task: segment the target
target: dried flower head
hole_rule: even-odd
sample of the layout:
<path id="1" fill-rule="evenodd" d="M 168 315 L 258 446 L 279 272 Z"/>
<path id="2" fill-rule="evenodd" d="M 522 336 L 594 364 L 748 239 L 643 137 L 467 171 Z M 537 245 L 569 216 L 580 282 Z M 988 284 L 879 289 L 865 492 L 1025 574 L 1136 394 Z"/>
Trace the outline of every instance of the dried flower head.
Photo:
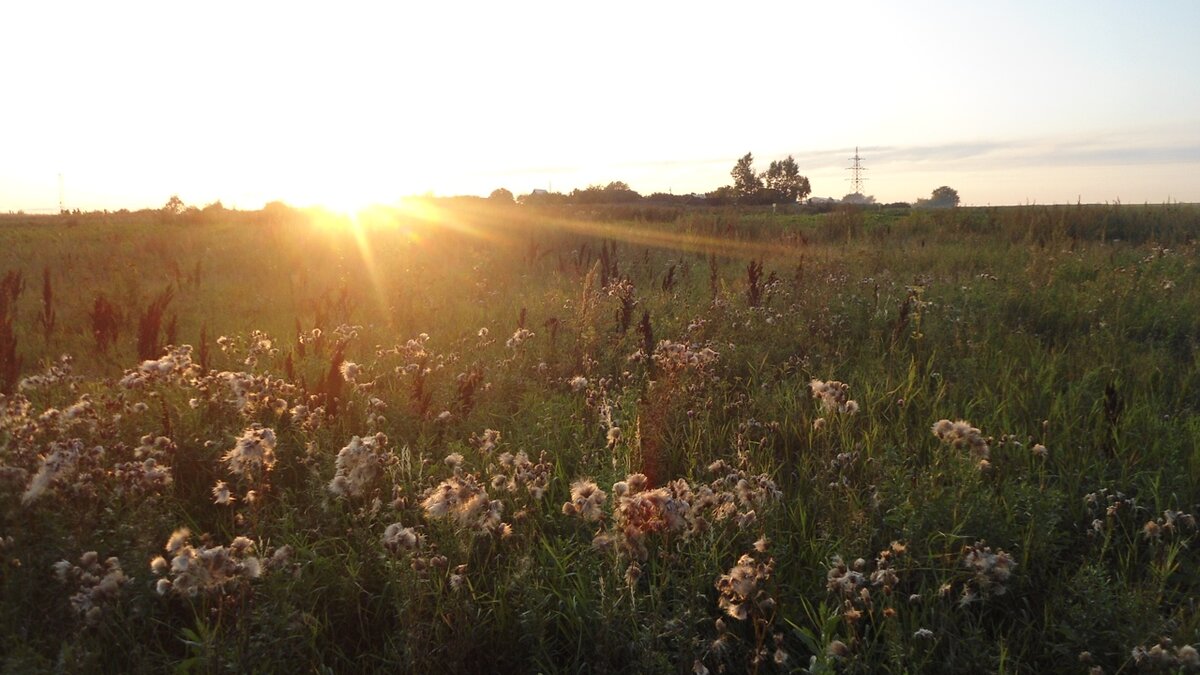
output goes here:
<path id="1" fill-rule="evenodd" d="M 832 413 L 854 414 L 858 412 L 859 406 L 857 402 L 848 398 L 849 385 L 836 381 L 824 381 L 817 379 L 812 379 L 809 385 L 812 397 L 820 401 L 822 411 L 827 414 Z"/>
<path id="2" fill-rule="evenodd" d="M 357 380 L 361 373 L 361 368 L 357 363 L 350 361 L 343 361 L 339 368 L 339 372 L 345 381 L 353 384 L 357 382 Z"/>
<path id="3" fill-rule="evenodd" d="M 222 457 L 231 473 L 249 479 L 271 470 L 275 464 L 276 435 L 273 429 L 266 428 L 259 424 L 255 424 L 243 431 L 242 436 L 237 439 L 233 448 Z"/>
<path id="4" fill-rule="evenodd" d="M 212 492 L 214 503 L 220 505 L 230 505 L 236 500 L 225 481 L 218 481 L 213 487 Z"/>
<path id="5" fill-rule="evenodd" d="M 565 515 L 577 515 L 585 521 L 593 522 L 600 520 L 603 516 L 602 507 L 608 496 L 593 481 L 581 479 L 574 482 L 571 487 L 571 501 L 564 503 L 562 510 Z"/>
<path id="6" fill-rule="evenodd" d="M 77 616 L 91 625 L 98 623 L 104 612 L 104 608 L 115 603 L 119 597 L 121 588 L 130 580 L 124 573 L 117 557 L 108 557 L 102 564 L 96 551 L 88 551 L 81 556 L 76 566 L 65 560 L 55 563 L 52 567 L 59 582 L 73 587 L 75 591 L 70 598 L 71 605 Z"/>
<path id="7" fill-rule="evenodd" d="M 969 449 L 973 457 L 977 460 L 985 460 L 989 458 L 990 450 L 988 443 L 980 430 L 964 420 L 952 422 L 944 418 L 933 425 L 932 433 L 944 443 L 953 447 Z"/>
<path id="8" fill-rule="evenodd" d="M 156 591 L 163 595 L 172 591 L 182 596 L 193 597 L 202 594 L 217 594 L 226 592 L 241 586 L 262 575 L 262 566 L 259 559 L 251 555 L 255 547 L 253 541 L 246 537 L 236 537 L 229 546 L 192 546 L 191 533 L 185 528 L 181 528 L 171 535 L 165 547 L 171 557 L 169 568 L 165 570 L 162 562 L 156 557 L 151 563 L 151 569 L 157 573 L 166 575 L 157 582 Z"/>
<path id="9" fill-rule="evenodd" d="M 399 555 L 402 552 L 415 550 L 421 545 L 422 537 L 412 527 L 404 527 L 401 523 L 397 522 L 388 526 L 383 534 L 382 541 L 385 548 L 395 555 Z"/>
<path id="10" fill-rule="evenodd" d="M 1006 591 L 1006 584 L 1011 576 L 1016 564 L 1012 556 L 1001 549 L 993 550 L 982 542 L 978 542 L 972 546 L 964 547 L 961 564 L 972 572 L 973 578 L 964 592 L 965 603 L 974 600 L 977 595 L 981 597 L 1003 595 Z"/>
<path id="11" fill-rule="evenodd" d="M 494 531 L 501 525 L 501 518 L 503 511 L 503 504 L 497 500 L 490 500 L 486 491 L 475 476 L 469 474 L 453 476 L 427 491 L 422 504 L 429 518 L 446 518 L 454 520 L 461 526 L 482 531 Z"/>
<path id="12" fill-rule="evenodd" d="M 619 444 L 622 438 L 622 432 L 619 427 L 613 426 L 608 429 L 606 435 L 606 445 L 608 449 L 612 449 L 618 444 Z"/>
<path id="13" fill-rule="evenodd" d="M 775 602 L 767 592 L 765 587 L 776 567 L 773 558 L 758 559 L 750 555 L 743 555 L 729 572 L 718 577 L 714 585 L 719 592 L 718 606 L 726 615 L 738 620 L 752 619 L 766 624 L 774 618 Z"/>
<path id="14" fill-rule="evenodd" d="M 328 486 L 329 491 L 337 497 L 361 498 L 366 496 L 382 477 L 385 464 L 391 461 L 392 455 L 386 450 L 387 438 L 383 433 L 379 433 L 365 439 L 355 435 L 347 445 L 339 451 L 335 465 L 335 475 Z"/>
<path id="15" fill-rule="evenodd" d="M 834 659 L 844 659 L 849 657 L 851 653 L 850 648 L 841 640 L 834 640 L 828 645 L 827 654 Z"/>

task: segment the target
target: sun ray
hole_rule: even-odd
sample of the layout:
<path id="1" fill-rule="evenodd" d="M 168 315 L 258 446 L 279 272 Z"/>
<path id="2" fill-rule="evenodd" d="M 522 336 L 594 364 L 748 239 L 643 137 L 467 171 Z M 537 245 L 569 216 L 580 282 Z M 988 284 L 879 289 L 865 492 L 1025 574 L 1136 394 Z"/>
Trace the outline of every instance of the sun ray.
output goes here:
<path id="1" fill-rule="evenodd" d="M 347 227 L 355 243 L 374 296 L 377 307 L 381 316 L 387 316 L 387 304 L 386 291 L 374 251 L 369 238 L 367 229 L 369 225 L 364 216 L 369 216 L 372 212 L 366 211 L 356 213 L 348 219 Z"/>

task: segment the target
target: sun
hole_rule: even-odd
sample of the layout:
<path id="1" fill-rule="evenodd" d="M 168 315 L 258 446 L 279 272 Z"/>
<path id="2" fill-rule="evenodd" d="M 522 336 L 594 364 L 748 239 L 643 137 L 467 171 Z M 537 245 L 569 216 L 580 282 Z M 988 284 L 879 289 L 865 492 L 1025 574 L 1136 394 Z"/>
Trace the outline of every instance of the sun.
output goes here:
<path id="1" fill-rule="evenodd" d="M 296 167 L 291 174 L 280 176 L 280 182 L 286 184 L 288 192 L 297 196 L 296 203 L 311 206 L 316 206 L 337 214 L 351 216 L 375 207 L 396 207 L 404 196 L 418 193 L 427 178 L 412 166 L 388 161 L 362 149 L 342 156 L 313 155 L 310 159 L 314 168 Z"/>
<path id="2" fill-rule="evenodd" d="M 388 204 L 389 200 L 380 195 L 372 195 L 360 190 L 350 189 L 332 190 L 327 194 L 323 194 L 315 205 L 331 212 L 350 217 L 354 217 L 375 207 Z"/>

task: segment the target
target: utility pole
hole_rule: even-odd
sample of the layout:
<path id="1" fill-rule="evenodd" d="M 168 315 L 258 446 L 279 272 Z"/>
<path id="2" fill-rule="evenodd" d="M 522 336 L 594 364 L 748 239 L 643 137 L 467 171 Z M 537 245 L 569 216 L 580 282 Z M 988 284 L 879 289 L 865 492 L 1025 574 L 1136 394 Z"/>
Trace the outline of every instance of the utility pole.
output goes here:
<path id="1" fill-rule="evenodd" d="M 65 198 L 64 177 L 61 171 L 58 175 L 59 199 L 59 210 L 60 214 L 65 212 Z"/>

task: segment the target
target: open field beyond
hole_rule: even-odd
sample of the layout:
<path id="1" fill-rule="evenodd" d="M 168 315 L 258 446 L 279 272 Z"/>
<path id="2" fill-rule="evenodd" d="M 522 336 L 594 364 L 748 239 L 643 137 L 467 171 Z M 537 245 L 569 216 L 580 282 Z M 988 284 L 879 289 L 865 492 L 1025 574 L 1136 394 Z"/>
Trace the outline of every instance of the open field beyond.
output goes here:
<path id="1" fill-rule="evenodd" d="M 1200 209 L 1191 205 L 844 211 L 804 215 L 698 209 L 537 210 L 429 203 L 399 213 L 376 211 L 352 220 L 286 211 L 224 214 L 206 222 L 117 216 L 0 217 L 0 441 L 0 658 L 4 672 L 762 672 L 1066 672 L 1200 669 L 1200 563 L 1195 516 L 1200 506 L 1200 278 L 1196 256 Z"/>

